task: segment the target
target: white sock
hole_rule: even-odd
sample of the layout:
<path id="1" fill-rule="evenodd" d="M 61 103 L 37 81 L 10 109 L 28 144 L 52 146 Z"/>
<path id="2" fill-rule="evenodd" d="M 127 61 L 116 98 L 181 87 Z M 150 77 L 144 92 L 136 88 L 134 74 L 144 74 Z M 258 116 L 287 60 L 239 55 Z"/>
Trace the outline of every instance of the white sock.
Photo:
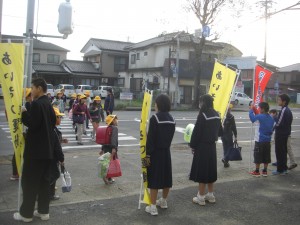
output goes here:
<path id="1" fill-rule="evenodd" d="M 156 205 L 151 204 L 151 208 L 156 208 Z"/>
<path id="2" fill-rule="evenodd" d="M 213 192 L 208 192 L 209 197 L 210 196 L 213 196 Z"/>

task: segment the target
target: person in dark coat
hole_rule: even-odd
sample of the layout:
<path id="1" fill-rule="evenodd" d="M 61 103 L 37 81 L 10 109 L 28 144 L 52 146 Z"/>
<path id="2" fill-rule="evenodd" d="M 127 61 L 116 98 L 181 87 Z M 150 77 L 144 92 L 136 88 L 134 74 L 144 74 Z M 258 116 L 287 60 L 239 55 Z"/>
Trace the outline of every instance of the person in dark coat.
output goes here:
<path id="1" fill-rule="evenodd" d="M 166 201 L 169 191 L 172 186 L 172 172 L 171 159 L 170 146 L 174 135 L 175 129 L 175 122 L 173 118 L 169 112 L 171 108 L 170 100 L 167 95 L 158 95 L 155 101 L 155 106 L 156 114 L 150 118 L 148 134 L 147 133 L 146 151 L 147 157 L 151 158 L 150 159 L 150 165 L 147 169 L 148 188 L 150 188 L 151 205 L 146 207 L 146 211 L 152 215 L 158 215 L 156 204 L 162 208 L 167 208 L 167 201 Z M 163 189 L 162 198 L 157 200 L 158 189 Z"/>
<path id="2" fill-rule="evenodd" d="M 113 113 L 114 107 L 114 97 L 113 92 L 111 88 L 110 88 L 108 89 L 107 90 L 107 97 L 105 98 L 104 109 L 106 112 L 106 114 L 107 116 Z"/>
<path id="3" fill-rule="evenodd" d="M 51 163 L 50 176 L 50 192 L 49 194 L 50 200 L 57 200 L 61 197 L 55 194 L 55 189 L 56 181 L 60 176 L 59 165 L 64 166 L 64 154 L 62 150 L 61 143 L 68 143 L 68 140 L 62 138 L 62 134 L 58 128 L 57 128 L 61 123 L 61 118 L 66 114 L 60 113 L 58 108 L 53 107 L 56 117 L 56 125 L 54 128 L 54 154 L 53 159 Z"/>
<path id="4" fill-rule="evenodd" d="M 223 156 L 222 161 L 224 165 L 225 168 L 228 168 L 230 165 L 228 161 L 228 159 L 226 159 L 226 155 L 228 154 L 230 147 L 231 149 L 234 145 L 234 143 L 237 143 L 237 132 L 235 120 L 234 116 L 231 114 L 231 110 L 233 106 L 234 105 L 230 104 L 225 118 L 224 123 L 223 134 L 221 138 L 222 139 L 223 149 Z M 235 138 L 233 142 L 233 134 Z"/>
<path id="5" fill-rule="evenodd" d="M 23 195 L 23 201 L 19 212 L 14 213 L 14 219 L 19 221 L 28 222 L 32 221 L 33 215 L 39 217 L 43 220 L 49 220 L 49 202 L 50 174 L 50 165 L 53 158 L 53 153 L 54 129 L 56 121 L 56 117 L 53 109 L 46 95 L 47 87 L 45 80 L 41 78 L 37 78 L 32 81 L 32 88 L 31 93 L 34 100 L 32 102 L 30 112 L 23 108 L 22 111 L 22 121 L 24 125 L 28 127 L 28 129 L 25 141 L 25 146 L 23 158 L 23 168 L 21 180 Z M 36 199 L 37 201 L 37 209 L 35 212 L 34 210 Z"/>
<path id="6" fill-rule="evenodd" d="M 213 99 L 211 95 L 206 94 L 200 97 L 200 109 L 194 129 L 192 135 L 190 145 L 194 154 L 192 164 L 190 175 L 190 180 L 194 181 L 199 183 L 198 193 L 196 197 L 193 198 L 193 202 L 201 205 L 205 205 L 206 200 L 212 203 L 216 202 L 213 193 L 213 187 L 214 183 L 217 179 L 217 167 L 216 146 L 216 142 L 221 134 L 222 133 L 221 122 L 219 114 L 214 110 L 213 105 Z M 208 194 L 205 194 L 206 185 L 208 188 Z"/>

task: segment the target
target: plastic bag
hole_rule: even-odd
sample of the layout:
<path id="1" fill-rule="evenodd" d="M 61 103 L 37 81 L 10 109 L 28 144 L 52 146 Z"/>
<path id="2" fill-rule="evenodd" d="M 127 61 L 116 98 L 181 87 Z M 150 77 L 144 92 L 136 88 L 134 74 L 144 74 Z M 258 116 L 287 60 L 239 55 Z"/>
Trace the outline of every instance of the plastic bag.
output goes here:
<path id="1" fill-rule="evenodd" d="M 63 193 L 68 192 L 70 192 L 72 188 L 72 185 L 70 173 L 67 171 L 65 169 L 62 165 L 61 167 L 61 179 L 62 191 Z"/>
<path id="2" fill-rule="evenodd" d="M 108 152 L 102 155 L 98 158 L 98 177 L 101 178 L 105 178 L 107 174 L 108 168 L 109 167 L 111 154 Z"/>
<path id="3" fill-rule="evenodd" d="M 109 178 L 118 177 L 122 176 L 122 173 L 120 164 L 120 160 L 117 158 L 116 158 L 112 160 L 111 159 L 108 170 L 107 175 L 106 177 Z"/>

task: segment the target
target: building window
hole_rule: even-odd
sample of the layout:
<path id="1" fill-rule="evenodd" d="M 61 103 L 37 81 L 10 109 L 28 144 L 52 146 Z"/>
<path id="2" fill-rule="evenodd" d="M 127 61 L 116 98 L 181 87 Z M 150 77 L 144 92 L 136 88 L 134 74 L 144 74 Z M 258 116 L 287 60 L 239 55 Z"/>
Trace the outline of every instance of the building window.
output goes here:
<path id="1" fill-rule="evenodd" d="M 125 78 L 118 78 L 118 83 L 117 83 L 119 87 L 124 87 L 125 83 Z"/>
<path id="2" fill-rule="evenodd" d="M 136 62 L 136 54 L 132 54 L 131 57 L 131 64 L 135 64 Z"/>
<path id="3" fill-rule="evenodd" d="M 60 56 L 59 55 L 49 54 L 47 56 L 47 63 L 58 64 L 59 64 L 60 60 Z"/>
<path id="4" fill-rule="evenodd" d="M 137 53 L 136 56 L 136 60 L 140 60 L 140 53 Z"/>
<path id="5" fill-rule="evenodd" d="M 125 57 L 115 57 L 114 64 L 114 71 L 116 72 L 121 71 L 125 71 L 127 68 L 127 61 Z"/>
<path id="6" fill-rule="evenodd" d="M 148 54 L 148 52 L 144 52 L 144 56 L 147 56 Z"/>
<path id="7" fill-rule="evenodd" d="M 40 53 L 33 53 L 33 62 L 40 62 Z"/>

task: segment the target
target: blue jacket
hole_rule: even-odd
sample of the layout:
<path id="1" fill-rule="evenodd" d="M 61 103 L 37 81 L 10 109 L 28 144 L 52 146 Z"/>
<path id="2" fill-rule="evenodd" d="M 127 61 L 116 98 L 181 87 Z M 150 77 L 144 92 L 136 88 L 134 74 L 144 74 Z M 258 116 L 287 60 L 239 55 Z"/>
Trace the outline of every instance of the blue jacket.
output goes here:
<path id="1" fill-rule="evenodd" d="M 287 137 L 287 136 L 291 135 L 291 125 L 293 120 L 293 116 L 291 111 L 287 106 L 283 106 L 278 116 L 275 120 L 276 121 L 275 132 L 276 135 Z"/>
<path id="2" fill-rule="evenodd" d="M 256 115 L 255 114 L 252 109 L 249 112 L 249 117 L 252 123 L 256 122 L 257 120 L 255 132 L 255 137 L 254 137 L 256 142 L 270 142 L 273 131 L 273 129 L 275 122 L 272 116 L 267 113 L 266 115 L 265 113 Z"/>

